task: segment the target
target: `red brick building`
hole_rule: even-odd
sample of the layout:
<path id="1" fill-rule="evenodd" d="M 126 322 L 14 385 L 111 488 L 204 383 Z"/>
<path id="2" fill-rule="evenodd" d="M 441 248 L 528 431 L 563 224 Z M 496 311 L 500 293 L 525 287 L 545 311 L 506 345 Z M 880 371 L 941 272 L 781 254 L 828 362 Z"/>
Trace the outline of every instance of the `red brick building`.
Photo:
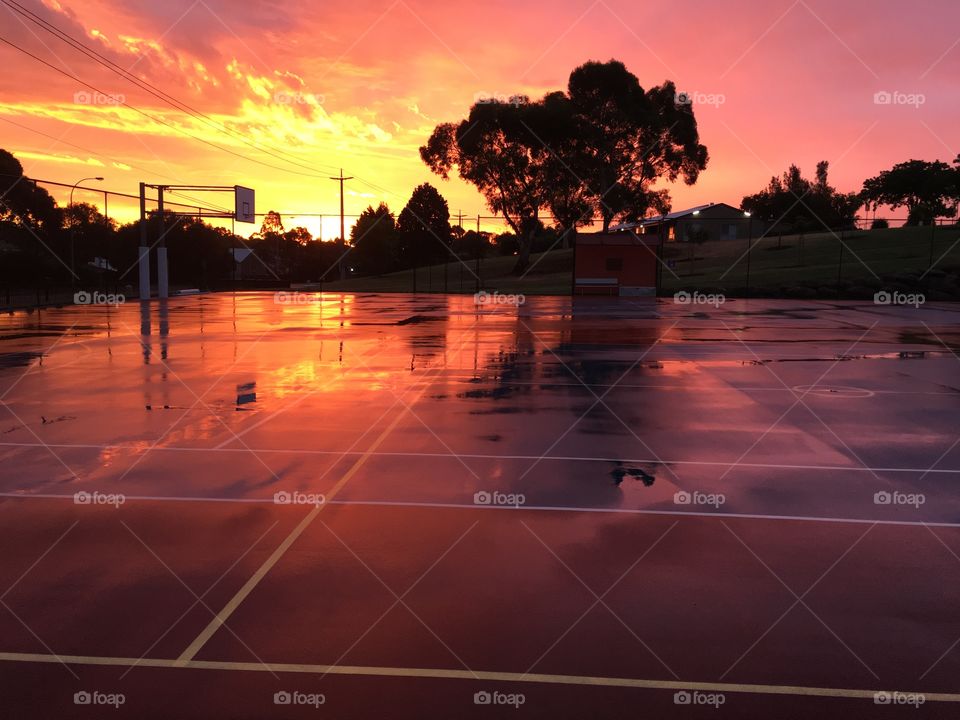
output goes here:
<path id="1" fill-rule="evenodd" d="M 577 295 L 655 295 L 657 287 L 659 238 L 649 235 L 637 235 L 633 233 L 595 233 L 578 233 L 575 250 L 573 292 Z"/>

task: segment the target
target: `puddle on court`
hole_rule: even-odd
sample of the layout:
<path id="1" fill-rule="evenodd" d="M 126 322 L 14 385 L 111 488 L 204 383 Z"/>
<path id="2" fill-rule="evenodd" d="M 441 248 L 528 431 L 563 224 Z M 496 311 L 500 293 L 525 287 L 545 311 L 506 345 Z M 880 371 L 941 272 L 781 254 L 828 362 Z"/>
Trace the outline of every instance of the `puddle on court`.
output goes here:
<path id="1" fill-rule="evenodd" d="M 723 512 L 960 520 L 958 502 L 945 490 L 960 466 L 951 433 L 959 418 L 956 357 L 932 346 L 926 326 L 943 334 L 959 317 L 954 306 L 931 304 L 915 312 L 850 302 L 732 301 L 705 317 L 693 317 L 671 302 L 530 297 L 523 306 L 478 310 L 471 296 L 315 295 L 302 304 L 276 304 L 273 293 L 236 293 L 107 307 L 66 307 L 0 317 L 0 388 L 9 395 L 0 411 L 0 492 L 63 493 L 92 487 L 134 494 L 268 500 L 275 490 L 326 491 L 399 415 L 405 413 L 343 491 L 345 500 L 469 504 L 478 488 L 525 494 L 528 504 L 584 508 L 710 512 L 719 508 L 678 507 L 677 492 L 725 496 Z M 914 513 L 873 504 L 873 494 L 885 490 L 925 493 L 928 503 Z"/>

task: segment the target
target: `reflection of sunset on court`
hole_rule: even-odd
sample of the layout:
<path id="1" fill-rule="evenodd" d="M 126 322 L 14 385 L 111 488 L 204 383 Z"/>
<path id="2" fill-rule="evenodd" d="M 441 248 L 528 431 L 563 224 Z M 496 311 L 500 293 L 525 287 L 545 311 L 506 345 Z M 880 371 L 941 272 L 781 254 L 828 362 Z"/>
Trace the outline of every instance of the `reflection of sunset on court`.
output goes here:
<path id="1" fill-rule="evenodd" d="M 666 6 L 612 2 L 509 5 L 510 23 L 496 21 L 509 4 L 427 3 L 268 3 L 184 2 L 130 5 L 109 0 L 80 3 L 47 0 L 23 5 L 237 135 L 226 135 L 204 119 L 177 110 L 0 8 L 7 36 L 58 69 L 87 80 L 101 95 L 4 45 L 0 51 L 5 66 L 17 68 L 0 78 L 0 119 L 6 147 L 17 154 L 30 176 L 71 182 L 85 172 L 106 176 L 105 187 L 133 193 L 139 180 L 251 185 L 258 190 L 258 210 L 325 213 L 321 232 L 326 240 L 339 234 L 337 185 L 327 179 L 341 168 L 359 179 L 347 184 L 347 214 L 383 199 L 399 210 L 416 184 L 434 180 L 415 152 L 437 123 L 460 118 L 478 95 L 539 94 L 564 87 L 569 71 L 587 59 L 621 58 L 646 88 L 669 78 L 687 92 L 723 97 L 723 103 L 698 107 L 697 118 L 712 160 L 694 187 L 674 186 L 675 207 L 713 201 L 737 201 L 793 161 L 809 172 L 819 159 L 829 159 L 833 182 L 843 190 L 856 190 L 863 178 L 908 156 L 952 158 L 956 153 L 951 133 L 960 100 L 952 87 L 960 52 L 953 46 L 955 24 L 938 12 L 911 18 L 911 30 L 904 32 L 900 3 L 729 3 L 716 7 L 690 2 Z M 458 180 L 440 184 L 453 214 L 487 212 L 478 193 Z M 872 94 L 881 90 L 923 93 L 927 100 L 922 107 L 890 107 L 878 121 Z M 239 138 L 290 153 L 298 165 L 259 151 Z M 320 218 L 290 218 L 286 221 L 320 233 Z M 169 126 L 115 103 L 118 95 Z M 204 144 L 202 140 L 258 160 L 251 162 Z M 129 220 L 134 208 L 117 206 L 116 211 Z"/>

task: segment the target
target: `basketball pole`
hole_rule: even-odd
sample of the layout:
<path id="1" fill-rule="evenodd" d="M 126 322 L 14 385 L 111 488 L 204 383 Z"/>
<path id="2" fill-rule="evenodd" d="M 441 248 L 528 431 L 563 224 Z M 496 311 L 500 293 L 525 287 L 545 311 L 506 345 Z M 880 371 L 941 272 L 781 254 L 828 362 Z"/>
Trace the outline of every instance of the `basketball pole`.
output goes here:
<path id="1" fill-rule="evenodd" d="M 166 231 L 166 225 L 164 211 L 164 185 L 158 186 L 158 203 L 159 225 L 160 234 L 158 242 L 157 253 L 158 297 L 161 299 L 167 299 L 169 295 L 169 283 L 167 257 L 167 251 L 165 239 Z"/>
<path id="2" fill-rule="evenodd" d="M 140 244 L 138 258 L 139 282 L 139 289 L 140 299 L 149 301 L 151 297 L 150 274 L 150 258 L 148 240 L 148 233 L 146 219 L 146 200 L 145 195 L 146 185 L 142 181 L 139 185 L 140 189 Z"/>
<path id="3" fill-rule="evenodd" d="M 140 292 L 141 300 L 151 300 L 150 263 L 150 249 L 146 205 L 146 191 L 148 187 L 157 190 L 158 236 L 154 243 L 157 247 L 157 261 L 158 295 L 159 299 L 169 299 L 169 271 L 166 238 L 167 233 L 164 197 L 166 191 L 231 192 L 234 199 L 234 208 L 232 212 L 224 209 L 197 207 L 197 214 L 171 212 L 174 223 L 179 223 L 182 217 L 196 217 L 201 221 L 206 218 L 231 219 L 232 237 L 235 222 L 254 223 L 256 218 L 254 189 L 236 185 L 232 186 L 156 185 L 140 182 L 140 243 L 138 261 Z M 234 284 L 236 280 L 236 268 L 234 268 Z"/>

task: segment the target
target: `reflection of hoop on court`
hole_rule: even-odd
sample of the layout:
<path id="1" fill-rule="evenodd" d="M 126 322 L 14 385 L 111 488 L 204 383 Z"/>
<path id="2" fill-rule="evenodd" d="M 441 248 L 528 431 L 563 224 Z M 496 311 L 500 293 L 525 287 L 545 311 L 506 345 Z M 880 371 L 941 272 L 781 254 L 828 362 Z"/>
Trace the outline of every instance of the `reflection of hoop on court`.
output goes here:
<path id="1" fill-rule="evenodd" d="M 792 390 L 802 396 L 808 395 L 812 395 L 850 399 L 874 397 L 875 392 L 867 389 L 849 386 L 804 385 L 793 387 Z"/>

